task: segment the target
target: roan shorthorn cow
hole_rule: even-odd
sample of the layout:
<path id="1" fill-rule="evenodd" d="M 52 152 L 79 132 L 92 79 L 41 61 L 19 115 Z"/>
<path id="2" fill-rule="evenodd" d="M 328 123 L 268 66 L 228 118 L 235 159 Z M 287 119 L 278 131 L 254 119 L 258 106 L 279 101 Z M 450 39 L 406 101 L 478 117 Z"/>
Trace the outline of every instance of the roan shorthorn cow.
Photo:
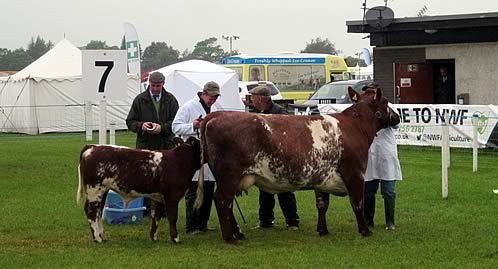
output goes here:
<path id="1" fill-rule="evenodd" d="M 319 213 L 318 232 L 322 235 L 327 233 L 325 215 L 329 199 L 320 199 L 324 193 L 342 196 L 348 195 L 356 218 L 359 232 L 365 237 L 371 234 L 363 215 L 364 178 L 368 157 L 368 150 L 378 130 L 392 124 L 393 112 L 388 106 L 388 100 L 383 96 L 381 89 L 369 89 L 361 96 L 350 87 L 349 94 L 352 100 L 357 102 L 339 114 L 306 116 L 282 115 L 271 115 L 237 112 L 215 112 L 208 115 L 203 122 L 201 128 L 201 149 L 204 161 L 208 163 L 216 179 L 217 187 L 214 198 L 224 241 L 233 242 L 244 237 L 233 215 L 233 202 L 234 196 L 254 185 L 264 191 L 273 193 L 314 189 L 317 194 L 317 206 Z M 199 177 L 198 200 L 202 199 L 202 178 Z"/>
<path id="2" fill-rule="evenodd" d="M 151 225 L 150 236 L 152 240 L 157 240 L 157 230 L 161 217 L 166 213 L 170 227 L 170 239 L 176 243 L 180 242 L 176 226 L 179 200 L 184 196 L 187 189 L 191 186 L 192 178 L 200 166 L 200 142 L 195 138 L 190 138 L 184 143 L 179 137 L 176 142 L 178 146 L 170 150 L 152 151 L 105 145 L 87 145 L 81 150 L 79 169 L 79 185 L 77 193 L 78 204 L 85 200 L 84 210 L 90 225 L 90 229 L 94 240 L 99 243 L 105 240 L 102 222 L 102 213 L 108 191 L 112 189 L 123 197 L 125 205 L 138 196 L 148 197 L 155 201 L 156 206 L 155 210 L 151 210 Z"/>

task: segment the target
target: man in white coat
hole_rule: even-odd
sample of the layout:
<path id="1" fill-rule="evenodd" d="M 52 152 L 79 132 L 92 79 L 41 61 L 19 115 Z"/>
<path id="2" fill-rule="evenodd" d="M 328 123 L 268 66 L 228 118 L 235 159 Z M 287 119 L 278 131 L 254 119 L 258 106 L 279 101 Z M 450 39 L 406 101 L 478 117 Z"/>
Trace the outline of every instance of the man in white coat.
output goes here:
<path id="1" fill-rule="evenodd" d="M 220 95 L 220 87 L 215 81 L 209 81 L 204 86 L 202 92 L 198 92 L 195 97 L 180 107 L 172 123 L 172 129 L 175 134 L 185 140 L 189 137 L 194 136 L 198 136 L 201 122 L 206 115 L 211 112 L 211 107 L 217 100 Z M 208 222 L 210 214 L 212 203 L 215 184 L 215 179 L 207 164 L 204 164 L 204 199 L 201 208 L 195 210 L 194 203 L 196 198 L 197 182 L 199 170 L 194 174 L 192 187 L 188 190 L 185 197 L 186 205 L 186 232 L 192 234 L 211 230 L 208 226 Z"/>
<path id="2" fill-rule="evenodd" d="M 385 230 L 395 230 L 394 214 L 396 193 L 395 192 L 395 181 L 402 180 L 402 176 L 400 164 L 398 157 L 397 146 L 394 130 L 399 127 L 399 117 L 393 109 L 392 122 L 397 122 L 394 127 L 389 127 L 382 129 L 378 132 L 369 149 L 368 162 L 365 179 L 364 215 L 368 226 L 374 227 L 375 201 L 375 196 L 380 183 L 381 189 L 381 193 L 384 199 L 385 219 L 386 221 Z"/>

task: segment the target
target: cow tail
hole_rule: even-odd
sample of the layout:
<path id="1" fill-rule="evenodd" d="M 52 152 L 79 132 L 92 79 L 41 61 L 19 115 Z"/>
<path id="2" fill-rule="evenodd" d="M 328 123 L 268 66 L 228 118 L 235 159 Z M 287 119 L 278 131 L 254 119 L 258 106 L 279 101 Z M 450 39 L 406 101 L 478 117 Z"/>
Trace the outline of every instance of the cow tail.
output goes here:
<path id="1" fill-rule="evenodd" d="M 204 197 L 204 164 L 205 160 L 204 155 L 204 150 L 206 142 L 205 143 L 206 137 L 205 133 L 206 125 L 206 121 L 201 122 L 200 143 L 200 168 L 199 172 L 197 188 L 196 195 L 196 199 L 194 205 L 195 208 L 200 208 L 202 205 Z"/>
<path id="2" fill-rule="evenodd" d="M 78 176 L 79 180 L 77 192 L 77 198 L 76 196 L 77 204 L 80 205 L 86 197 L 85 183 L 84 185 L 83 178 L 81 172 L 81 165 L 83 154 L 89 147 L 87 144 L 82 150 L 80 154 L 80 163 L 78 166 Z"/>
<path id="3" fill-rule="evenodd" d="M 84 186 L 84 185 L 82 181 L 81 168 L 79 164 L 78 167 L 78 171 L 79 181 L 77 193 L 77 204 L 80 205 L 83 201 L 85 198 L 84 191 L 85 193 Z"/>

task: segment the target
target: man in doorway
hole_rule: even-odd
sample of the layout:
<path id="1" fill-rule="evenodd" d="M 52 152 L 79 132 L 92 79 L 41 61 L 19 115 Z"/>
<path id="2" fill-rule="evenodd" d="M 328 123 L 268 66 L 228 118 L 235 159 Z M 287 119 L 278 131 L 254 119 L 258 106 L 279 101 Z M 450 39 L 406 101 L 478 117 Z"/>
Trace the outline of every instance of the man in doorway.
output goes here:
<path id="1" fill-rule="evenodd" d="M 455 90 L 454 81 L 453 77 L 449 75 L 448 68 L 445 66 L 439 66 L 439 74 L 435 82 L 434 91 L 434 104 L 455 104 Z"/>

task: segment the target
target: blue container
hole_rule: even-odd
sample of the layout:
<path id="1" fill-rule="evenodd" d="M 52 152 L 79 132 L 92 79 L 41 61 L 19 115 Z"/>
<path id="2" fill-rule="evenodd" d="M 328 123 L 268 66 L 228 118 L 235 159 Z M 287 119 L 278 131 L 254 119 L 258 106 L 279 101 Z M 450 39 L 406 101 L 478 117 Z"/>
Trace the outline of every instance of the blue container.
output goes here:
<path id="1" fill-rule="evenodd" d="M 105 207 L 103 213 L 106 220 L 108 224 L 139 224 L 143 222 L 143 218 L 146 207 L 123 209 Z"/>
<path id="2" fill-rule="evenodd" d="M 107 199 L 107 205 L 109 208 L 122 209 L 126 209 L 124 206 L 124 202 L 121 196 L 117 193 L 111 190 L 108 192 Z M 139 208 L 143 207 L 144 199 L 143 197 L 139 197 L 134 199 L 129 203 L 127 208 L 130 209 L 135 208 Z"/>

